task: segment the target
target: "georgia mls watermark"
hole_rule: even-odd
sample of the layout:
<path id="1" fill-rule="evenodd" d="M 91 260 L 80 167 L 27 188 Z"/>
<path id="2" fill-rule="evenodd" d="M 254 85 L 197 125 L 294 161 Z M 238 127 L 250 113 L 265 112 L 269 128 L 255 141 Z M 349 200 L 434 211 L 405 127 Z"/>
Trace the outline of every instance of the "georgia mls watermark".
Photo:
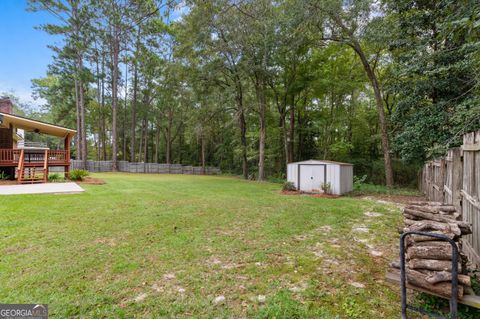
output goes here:
<path id="1" fill-rule="evenodd" d="M 0 304 L 0 319 L 48 319 L 48 304 Z"/>

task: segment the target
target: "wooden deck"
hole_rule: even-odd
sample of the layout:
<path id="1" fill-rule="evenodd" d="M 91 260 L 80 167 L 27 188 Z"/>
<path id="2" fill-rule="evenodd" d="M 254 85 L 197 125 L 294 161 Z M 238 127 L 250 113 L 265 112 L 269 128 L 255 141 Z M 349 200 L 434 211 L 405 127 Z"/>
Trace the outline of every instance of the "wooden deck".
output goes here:
<path id="1" fill-rule="evenodd" d="M 30 149 L 0 149 L 0 167 L 16 167 L 16 178 L 19 183 L 42 183 L 48 181 L 48 175 L 49 167 L 61 166 L 65 167 L 67 174 L 70 163 L 70 154 L 69 150 Z"/>

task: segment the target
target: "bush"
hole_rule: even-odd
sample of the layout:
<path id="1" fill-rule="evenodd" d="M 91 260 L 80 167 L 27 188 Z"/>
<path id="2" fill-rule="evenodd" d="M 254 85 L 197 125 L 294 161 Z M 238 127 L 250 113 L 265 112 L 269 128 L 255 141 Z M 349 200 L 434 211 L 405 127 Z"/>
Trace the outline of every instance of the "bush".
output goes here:
<path id="1" fill-rule="evenodd" d="M 49 174 L 48 179 L 49 182 L 58 182 L 63 180 L 63 179 L 59 173 L 52 173 L 54 174 Z"/>
<path id="2" fill-rule="evenodd" d="M 351 159 L 347 162 L 354 164 L 354 175 L 359 176 L 367 175 L 367 176 L 363 183 L 367 183 L 379 185 L 385 184 L 385 176 L 383 159 L 372 160 L 370 159 Z M 394 175 L 395 185 L 405 187 L 415 188 L 417 186 L 418 178 L 418 173 L 421 167 L 419 163 L 409 163 L 396 159 L 392 159 L 392 166 Z"/>
<path id="3" fill-rule="evenodd" d="M 282 188 L 283 191 L 295 191 L 297 190 L 294 184 L 294 183 L 287 181 L 288 182 L 284 182 Z"/>
<path id="4" fill-rule="evenodd" d="M 325 183 L 322 183 L 321 186 L 322 191 L 326 194 L 331 194 L 332 190 L 331 183 L 329 182 Z"/>
<path id="5" fill-rule="evenodd" d="M 362 186 L 362 184 L 364 184 L 367 178 L 367 175 L 363 175 L 362 177 L 354 176 L 353 179 L 353 189 L 356 190 L 360 190 Z"/>
<path id="6" fill-rule="evenodd" d="M 10 176 L 5 173 L 6 172 L 1 172 L 0 175 L 0 180 L 6 180 L 10 179 Z"/>
<path id="7" fill-rule="evenodd" d="M 69 179 L 75 181 L 81 181 L 90 174 L 87 170 L 75 169 L 69 172 Z"/>

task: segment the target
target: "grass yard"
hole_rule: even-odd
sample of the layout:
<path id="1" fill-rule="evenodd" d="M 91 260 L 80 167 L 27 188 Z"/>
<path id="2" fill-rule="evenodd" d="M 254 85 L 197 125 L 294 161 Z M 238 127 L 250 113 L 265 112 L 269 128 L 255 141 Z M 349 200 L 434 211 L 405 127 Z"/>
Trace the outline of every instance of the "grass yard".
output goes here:
<path id="1" fill-rule="evenodd" d="M 0 300 L 4 303 L 48 303 L 51 318 L 245 318 L 399 318 L 399 288 L 383 282 L 388 263 L 398 252 L 398 234 L 395 229 L 402 221 L 396 205 L 357 198 L 322 199 L 305 196 L 281 196 L 278 184 L 249 182 L 233 178 L 179 175 L 142 175 L 109 173 L 93 175 L 107 181 L 106 185 L 82 185 L 88 192 L 73 195 L 0 196 L 1 257 L 0 262 Z"/>

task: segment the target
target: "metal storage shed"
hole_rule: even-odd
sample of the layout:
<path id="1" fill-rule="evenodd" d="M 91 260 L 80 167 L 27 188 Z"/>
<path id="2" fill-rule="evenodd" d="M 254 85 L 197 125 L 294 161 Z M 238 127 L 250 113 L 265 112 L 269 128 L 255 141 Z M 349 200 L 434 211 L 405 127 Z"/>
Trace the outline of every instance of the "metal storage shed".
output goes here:
<path id="1" fill-rule="evenodd" d="M 289 163 L 287 167 L 287 180 L 293 183 L 298 190 L 309 192 L 322 192 L 321 185 L 324 183 L 330 183 L 332 194 L 340 195 L 348 192 L 353 189 L 353 164 L 337 162 L 325 160 L 310 160 L 298 162 Z"/>

